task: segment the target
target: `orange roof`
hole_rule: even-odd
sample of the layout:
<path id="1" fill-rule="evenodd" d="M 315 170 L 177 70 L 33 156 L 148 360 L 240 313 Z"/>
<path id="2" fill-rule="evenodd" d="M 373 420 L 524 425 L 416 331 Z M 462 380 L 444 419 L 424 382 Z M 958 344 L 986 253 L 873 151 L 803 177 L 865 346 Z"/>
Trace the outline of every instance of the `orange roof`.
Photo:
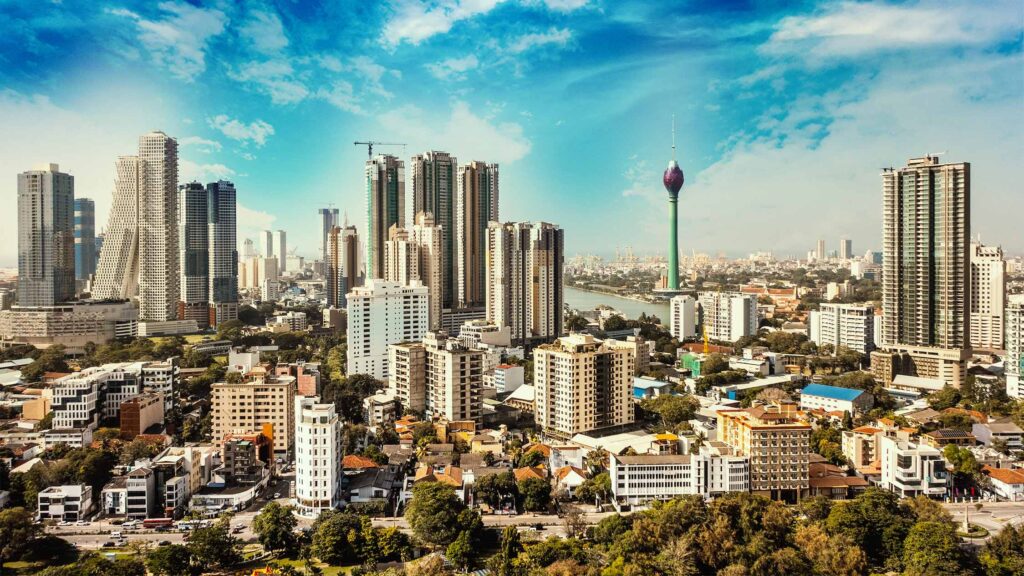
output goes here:
<path id="1" fill-rule="evenodd" d="M 851 430 L 856 433 L 869 434 L 877 434 L 883 431 L 880 429 L 869 426 L 862 426 Z"/>
<path id="2" fill-rule="evenodd" d="M 943 410 L 942 413 L 947 414 L 965 414 L 971 417 L 972 420 L 979 423 L 985 423 L 989 419 L 982 413 L 975 410 L 971 410 L 955 407 L 951 407 Z"/>
<path id="3" fill-rule="evenodd" d="M 541 443 L 531 444 L 527 449 L 525 453 L 529 453 L 535 451 L 539 451 L 546 457 L 550 457 L 551 453 L 551 447 Z"/>
<path id="4" fill-rule="evenodd" d="M 1024 484 L 1024 473 L 1014 470 L 1003 468 L 996 468 L 986 465 L 983 468 L 983 472 L 989 476 L 997 480 L 1006 484 Z"/>
<path id="5" fill-rule="evenodd" d="M 426 481 L 425 482 L 433 481 L 446 484 L 460 488 L 463 484 L 461 468 L 450 465 L 438 468 L 425 465 L 417 469 L 415 477 L 416 482 Z"/>
<path id="6" fill-rule="evenodd" d="M 514 470 L 514 475 L 517 482 L 520 482 L 530 478 L 538 478 L 543 480 L 547 479 L 546 470 L 543 466 L 537 466 L 533 467 L 525 467 Z"/>
<path id="7" fill-rule="evenodd" d="M 852 487 L 866 487 L 870 483 L 865 479 L 854 476 L 831 476 L 815 477 L 809 478 L 809 485 L 813 488 Z"/>
<path id="8" fill-rule="evenodd" d="M 866 466 L 858 468 L 859 472 L 866 475 L 876 475 L 881 474 L 880 460 L 876 459 Z"/>
<path id="9" fill-rule="evenodd" d="M 586 472 L 582 469 L 572 466 L 564 466 L 564 467 L 557 469 L 554 474 L 557 480 L 560 481 L 564 479 L 570 472 L 574 472 L 583 478 L 586 478 L 587 476 Z"/>
<path id="10" fill-rule="evenodd" d="M 376 468 L 380 466 L 377 463 L 371 459 L 360 455 L 351 454 L 345 456 L 342 460 L 342 468 L 355 469 Z"/>
<path id="11" fill-rule="evenodd" d="M 878 422 L 883 425 L 888 426 L 894 426 L 896 422 L 892 419 L 886 418 L 878 418 L 877 421 Z"/>

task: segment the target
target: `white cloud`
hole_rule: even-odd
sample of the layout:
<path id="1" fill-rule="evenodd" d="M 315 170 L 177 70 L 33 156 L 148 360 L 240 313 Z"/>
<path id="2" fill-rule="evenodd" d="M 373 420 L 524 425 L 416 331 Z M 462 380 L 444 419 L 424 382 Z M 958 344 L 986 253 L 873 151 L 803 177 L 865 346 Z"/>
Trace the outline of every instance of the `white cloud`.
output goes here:
<path id="1" fill-rule="evenodd" d="M 319 99 L 325 101 L 342 110 L 357 114 L 363 114 L 364 110 L 360 107 L 358 99 L 355 95 L 352 84 L 343 80 L 336 80 L 330 87 L 322 88 L 317 91 L 314 96 Z"/>
<path id="2" fill-rule="evenodd" d="M 165 14 L 163 18 L 151 20 L 127 9 L 108 9 L 110 14 L 135 20 L 139 41 L 157 64 L 167 68 L 178 78 L 190 82 L 205 70 L 205 51 L 210 39 L 222 33 L 229 18 L 220 10 L 199 8 L 183 2 L 168 2 L 159 3 L 158 7 Z"/>
<path id="3" fill-rule="evenodd" d="M 437 78 L 443 80 L 456 80 L 463 79 L 467 71 L 475 69 L 479 66 L 479 61 L 475 55 L 471 54 L 461 58 L 449 58 L 437 63 L 427 64 L 426 66 L 430 73 Z"/>
<path id="4" fill-rule="evenodd" d="M 630 162 L 629 166 L 623 175 L 628 182 L 628 187 L 622 191 L 622 197 L 640 197 L 654 202 L 656 195 L 656 180 L 652 180 L 651 175 L 653 173 L 650 169 L 647 161 L 638 159 L 639 158 L 635 155 L 630 158 Z"/>
<path id="5" fill-rule="evenodd" d="M 268 95 L 274 104 L 292 104 L 302 101 L 310 95 L 309 90 L 301 80 L 297 79 L 292 64 L 282 58 L 273 60 L 250 62 L 242 65 L 236 70 L 229 72 L 229 77 L 237 81 L 252 84 L 258 92 Z"/>
<path id="6" fill-rule="evenodd" d="M 249 19 L 239 28 L 239 34 L 249 42 L 255 50 L 265 55 L 274 55 L 278 53 L 290 44 L 281 21 L 277 14 L 260 10 L 252 12 Z"/>
<path id="7" fill-rule="evenodd" d="M 818 61 L 831 57 L 852 57 L 882 51 L 939 46 L 963 46 L 980 45 L 1003 39 L 1012 40 L 1019 37 L 1022 12 L 1020 3 L 1015 0 L 999 0 L 981 3 L 954 4 L 925 0 L 911 5 L 896 5 L 855 2 L 828 3 L 826 8 L 811 16 L 793 16 L 782 19 L 768 42 L 762 49 L 765 53 L 797 54 L 810 61 Z"/>
<path id="8" fill-rule="evenodd" d="M 569 29 L 552 27 L 546 32 L 525 34 L 515 39 L 509 44 L 508 51 L 513 54 L 519 54 L 540 46 L 552 44 L 564 47 L 572 37 L 572 33 Z"/>
<path id="9" fill-rule="evenodd" d="M 416 45 L 433 36 L 447 33 L 455 23 L 489 12 L 503 0 L 442 0 L 438 2 L 428 2 L 421 0 L 398 0 L 392 3 L 392 13 L 384 26 L 381 38 L 382 43 L 389 46 L 396 46 L 404 42 Z"/>
<path id="10" fill-rule="evenodd" d="M 236 174 L 235 171 L 220 163 L 201 164 L 185 159 L 179 159 L 179 182 L 197 181 L 202 182 L 208 182 L 220 180 L 227 180 Z"/>
<path id="11" fill-rule="evenodd" d="M 379 96 L 389 99 L 394 95 L 383 87 L 382 80 L 385 74 L 397 72 L 385 67 L 377 63 L 367 56 L 363 55 L 351 59 L 348 69 L 352 71 L 363 80 L 363 86 L 366 91 Z"/>
<path id="12" fill-rule="evenodd" d="M 257 120 L 248 124 L 222 114 L 207 119 L 208 124 L 228 137 L 244 143 L 253 142 L 256 146 L 261 147 L 266 143 L 267 138 L 275 133 L 273 126 L 262 120 Z"/>
<path id="13" fill-rule="evenodd" d="M 412 150 L 433 148 L 449 151 L 462 161 L 479 160 L 502 163 L 513 163 L 529 154 L 532 144 L 523 132 L 522 126 L 513 122 L 496 123 L 475 114 L 465 102 L 457 101 L 452 104 L 451 114 L 447 119 L 439 118 L 435 111 L 427 111 L 411 105 L 392 110 L 380 116 L 380 124 L 387 138 L 402 138 Z"/>
<path id="14" fill-rule="evenodd" d="M 275 228 L 277 217 L 270 213 L 253 209 L 236 200 L 236 234 L 240 250 L 246 238 L 256 239 L 262 230 L 270 230 Z M 289 233 L 289 240 L 294 241 L 294 237 Z"/>
<path id="15" fill-rule="evenodd" d="M 219 142 L 196 136 L 179 137 L 177 140 L 178 144 L 183 147 L 196 147 L 199 151 L 207 154 L 212 152 L 221 150 L 222 146 Z"/>
<path id="16" fill-rule="evenodd" d="M 587 5 L 589 0 L 543 0 L 543 4 L 550 10 L 565 12 L 574 11 Z"/>

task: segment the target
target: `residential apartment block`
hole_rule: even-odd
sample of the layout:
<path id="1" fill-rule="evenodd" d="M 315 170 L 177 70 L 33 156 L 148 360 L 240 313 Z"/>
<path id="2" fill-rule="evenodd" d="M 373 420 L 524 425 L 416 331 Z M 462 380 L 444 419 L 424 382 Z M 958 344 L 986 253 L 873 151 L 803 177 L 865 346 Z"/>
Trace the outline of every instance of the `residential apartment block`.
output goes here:
<path id="1" fill-rule="evenodd" d="M 782 499 L 795 499 L 801 491 L 809 487 L 809 463 L 811 426 L 803 421 L 795 404 L 788 403 L 765 406 L 758 406 L 743 410 L 722 410 L 718 412 L 717 439 L 732 447 L 736 455 L 749 457 L 751 474 L 750 487 L 752 492 Z"/>
<path id="2" fill-rule="evenodd" d="M 720 442 L 709 442 L 698 454 L 630 455 L 610 455 L 609 472 L 613 504 L 619 512 L 645 506 L 656 500 L 666 500 L 685 495 L 699 495 L 708 498 L 730 492 L 747 492 L 750 488 L 750 470 L 748 457 L 733 455 L 731 448 Z"/>
<path id="3" fill-rule="evenodd" d="M 424 411 L 427 417 L 442 416 L 450 421 L 469 420 L 480 420 L 482 407 L 483 367 L 484 352 L 465 347 L 458 340 L 450 338 L 444 333 L 430 332 L 419 342 L 392 345 L 389 352 L 392 369 L 390 386 L 395 396 L 405 406 Z"/>
<path id="4" fill-rule="evenodd" d="M 873 307 L 850 304 L 834 304 L 822 303 L 818 310 L 810 312 L 808 321 L 809 339 L 819 345 L 829 344 L 837 351 L 841 346 L 867 355 L 875 348 L 874 335 L 875 316 Z"/>
<path id="5" fill-rule="evenodd" d="M 756 296 L 740 293 L 718 292 L 705 291 L 698 294 L 698 300 L 701 311 L 701 322 L 709 339 L 721 341 L 733 342 L 739 339 L 756 333 L 758 327 L 757 300 Z"/>
<path id="6" fill-rule="evenodd" d="M 294 415 L 296 444 L 295 461 L 296 478 L 295 493 L 296 511 L 301 516 L 315 518 L 322 512 L 340 507 L 342 503 L 341 484 L 342 476 L 341 461 L 342 423 L 332 403 L 321 404 L 318 397 L 296 396 L 294 400 Z"/>
<path id="7" fill-rule="evenodd" d="M 347 369 L 349 374 L 368 374 L 378 379 L 389 379 L 388 354 L 390 345 L 402 342 L 413 342 L 421 340 L 427 331 L 429 302 L 429 290 L 418 281 L 408 285 L 377 279 L 368 279 L 364 286 L 356 288 L 348 294 L 348 326 Z"/>
<path id="8" fill-rule="evenodd" d="M 220 443 L 228 435 L 262 432 L 272 439 L 275 457 L 287 457 L 293 453 L 295 378 L 291 376 L 271 376 L 254 372 L 242 377 L 248 380 L 237 383 L 224 382 L 213 384 L 211 393 L 212 435 L 215 442 Z"/>
<path id="9" fill-rule="evenodd" d="M 670 332 L 673 337 L 681 341 L 696 337 L 696 302 L 692 296 L 686 295 L 677 295 L 672 298 L 670 302 Z"/>
<path id="10" fill-rule="evenodd" d="M 979 243 L 970 243 L 970 342 L 972 347 L 999 350 L 1003 350 L 1004 336 L 1004 320 L 1006 301 L 1006 288 L 1005 279 L 1006 265 L 1001 247 L 997 246 L 986 246 Z"/>

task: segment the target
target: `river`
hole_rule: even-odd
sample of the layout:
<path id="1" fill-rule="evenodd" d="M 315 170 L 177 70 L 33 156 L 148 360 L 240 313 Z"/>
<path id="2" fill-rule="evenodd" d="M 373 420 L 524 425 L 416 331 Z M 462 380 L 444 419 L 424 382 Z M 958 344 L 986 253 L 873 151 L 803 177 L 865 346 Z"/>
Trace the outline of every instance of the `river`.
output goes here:
<path id="1" fill-rule="evenodd" d="M 663 322 L 669 322 L 670 307 L 668 303 L 648 303 L 613 295 L 581 290 L 572 287 L 566 286 L 564 300 L 572 308 L 582 310 L 591 310 L 602 304 L 620 310 L 628 319 L 636 319 L 643 313 L 656 316 Z"/>

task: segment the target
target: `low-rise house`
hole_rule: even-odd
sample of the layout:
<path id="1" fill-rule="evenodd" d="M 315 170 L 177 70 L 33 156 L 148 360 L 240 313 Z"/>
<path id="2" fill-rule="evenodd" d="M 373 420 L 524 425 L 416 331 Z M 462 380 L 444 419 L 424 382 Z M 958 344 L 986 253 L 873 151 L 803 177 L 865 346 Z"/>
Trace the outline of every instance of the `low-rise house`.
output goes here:
<path id="1" fill-rule="evenodd" d="M 93 437 L 93 433 L 92 429 L 88 427 L 82 428 L 66 428 L 52 429 L 48 430 L 43 433 L 43 439 L 46 449 L 63 444 L 71 448 L 81 448 L 91 445 Z"/>
<path id="2" fill-rule="evenodd" d="M 1024 471 L 1005 468 L 996 468 L 989 466 L 984 466 L 982 470 L 985 475 L 989 478 L 992 491 L 1000 497 L 1010 501 L 1024 501 Z"/>
<path id="3" fill-rule="evenodd" d="M 800 393 L 800 406 L 802 410 L 821 409 L 831 412 L 831 411 L 848 412 L 853 415 L 870 409 L 873 404 L 873 398 L 871 394 L 861 390 L 831 386 L 820 384 L 808 384 Z"/>
<path id="4" fill-rule="evenodd" d="M 522 482 L 529 479 L 536 479 L 547 480 L 547 469 L 542 465 L 538 466 L 517 468 L 513 471 L 517 482 Z"/>
<path id="5" fill-rule="evenodd" d="M 347 476 L 359 475 L 368 470 L 375 470 L 381 467 L 378 463 L 371 459 L 366 457 L 354 454 L 350 454 L 343 457 L 342 462 L 343 473 Z"/>
<path id="6" fill-rule="evenodd" d="M 501 455 L 503 451 L 503 446 L 501 442 L 496 439 L 492 434 L 482 433 L 474 436 L 470 442 L 470 452 L 477 454 L 490 453 L 496 456 Z"/>
<path id="7" fill-rule="evenodd" d="M 809 487 L 802 497 L 826 496 L 831 499 L 843 500 L 852 498 L 867 489 L 869 483 L 866 479 L 856 476 L 848 476 L 843 468 L 827 463 L 810 463 L 809 468 Z"/>
<path id="8" fill-rule="evenodd" d="M 940 449 L 948 445 L 965 446 L 975 446 L 976 440 L 971 432 L 964 430 L 952 428 L 943 428 L 926 433 L 921 436 L 922 441 L 929 446 Z"/>
<path id="9" fill-rule="evenodd" d="M 113 477 L 101 490 L 100 510 L 99 511 L 101 515 L 112 516 L 119 516 L 124 517 L 127 513 L 127 477 L 123 475 Z"/>
<path id="10" fill-rule="evenodd" d="M 633 380 L 633 393 L 634 399 L 639 400 L 647 399 L 666 394 L 671 394 L 673 390 L 674 386 L 671 382 L 663 381 L 651 378 L 636 376 Z"/>
<path id="11" fill-rule="evenodd" d="M 585 470 L 572 466 L 565 466 L 554 471 L 555 487 L 556 491 L 561 492 L 563 491 L 571 497 L 575 492 L 575 490 L 587 480 L 587 474 Z"/>
<path id="12" fill-rule="evenodd" d="M 38 520 L 76 521 L 84 519 L 92 509 L 92 487 L 85 485 L 63 485 L 48 487 L 39 492 L 37 497 L 38 501 L 37 514 Z"/>
<path id="13" fill-rule="evenodd" d="M 380 501 L 386 502 L 390 499 L 395 480 L 394 474 L 383 468 L 367 468 L 354 475 L 346 477 L 344 489 L 348 492 L 347 501 L 352 504 L 362 504 Z"/>
<path id="14" fill-rule="evenodd" d="M 996 440 L 1004 442 L 1009 450 L 1014 451 L 1024 450 L 1024 431 L 1017 425 L 1011 421 L 1006 422 L 976 423 L 972 425 L 972 432 L 977 440 L 986 446 L 990 446 Z"/>

